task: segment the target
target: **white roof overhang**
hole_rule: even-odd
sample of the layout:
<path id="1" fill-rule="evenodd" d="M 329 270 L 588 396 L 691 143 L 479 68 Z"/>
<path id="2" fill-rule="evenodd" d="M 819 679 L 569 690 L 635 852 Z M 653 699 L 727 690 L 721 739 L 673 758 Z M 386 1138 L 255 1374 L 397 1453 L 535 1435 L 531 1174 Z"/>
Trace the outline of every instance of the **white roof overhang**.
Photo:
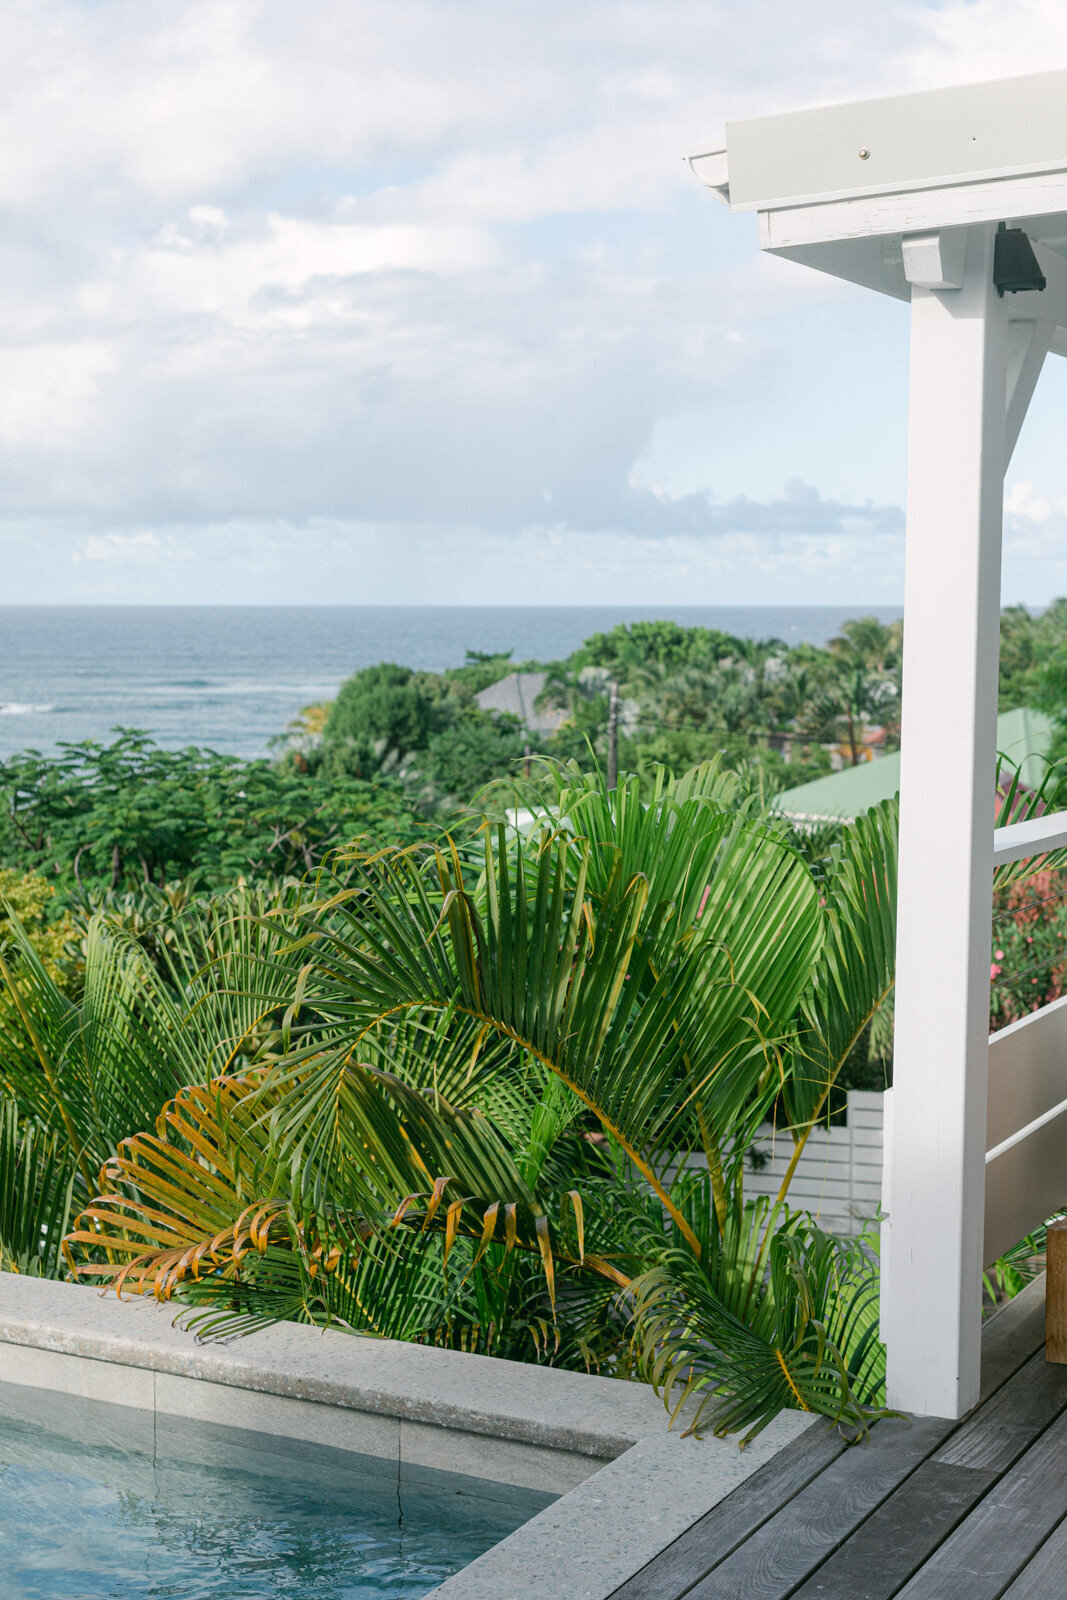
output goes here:
<path id="1" fill-rule="evenodd" d="M 726 141 L 703 146 L 685 156 L 696 177 L 733 210 L 757 212 L 761 248 L 892 296 L 909 300 L 912 286 L 951 287 L 961 229 L 972 223 L 1002 221 L 1027 231 L 1048 284 L 1045 291 L 1010 295 L 1009 320 L 1053 323 L 1052 349 L 1067 355 L 1067 70 L 1035 75 L 757 118 L 727 124 Z"/>

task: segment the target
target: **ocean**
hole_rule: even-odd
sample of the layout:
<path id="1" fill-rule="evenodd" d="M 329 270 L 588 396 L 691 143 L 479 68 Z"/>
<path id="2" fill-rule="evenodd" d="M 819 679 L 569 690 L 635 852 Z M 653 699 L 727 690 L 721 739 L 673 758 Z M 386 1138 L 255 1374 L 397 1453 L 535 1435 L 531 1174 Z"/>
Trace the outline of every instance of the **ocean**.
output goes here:
<path id="1" fill-rule="evenodd" d="M 746 637 L 824 644 L 849 617 L 873 614 L 890 621 L 902 608 L 860 607 L 315 607 L 0 607 L 0 760 L 30 747 L 46 753 L 64 741 L 107 741 L 116 726 L 144 729 L 170 749 L 196 744 L 247 757 L 269 754 L 271 741 L 304 706 L 332 696 L 346 677 L 362 667 L 387 660 L 430 671 L 463 664 L 465 650 L 512 650 L 516 661 L 561 659 L 593 633 L 641 619 L 668 618 L 686 626 L 703 625 Z"/>

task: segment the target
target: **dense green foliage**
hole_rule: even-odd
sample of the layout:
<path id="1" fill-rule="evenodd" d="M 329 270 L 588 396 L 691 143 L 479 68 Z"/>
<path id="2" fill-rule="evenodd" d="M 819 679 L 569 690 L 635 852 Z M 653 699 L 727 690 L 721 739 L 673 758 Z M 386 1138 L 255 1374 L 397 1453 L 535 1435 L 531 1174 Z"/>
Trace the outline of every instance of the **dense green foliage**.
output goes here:
<path id="1" fill-rule="evenodd" d="M 900 628 L 858 618 L 824 650 L 645 622 L 594 636 L 566 661 L 547 665 L 544 701 L 565 715 L 558 733 L 539 742 L 514 718 L 480 710 L 474 696 L 515 668 L 507 655 L 475 656 L 446 674 L 382 664 L 351 677 L 330 707 L 310 708 L 273 761 L 243 761 L 199 749 L 164 751 L 139 732 L 0 762 L 0 1266 L 105 1281 L 173 1297 L 209 1336 L 287 1318 L 650 1379 L 669 1401 L 707 1402 L 715 1428 L 753 1430 L 797 1402 L 862 1429 L 882 1403 L 872 1246 L 829 1236 L 788 1205 L 789 1176 L 774 1203 L 745 1197 L 746 1158 L 768 1114 L 799 1151 L 847 1083 L 880 1085 L 891 1063 L 895 810 L 891 804 L 850 825 L 796 833 L 766 805 L 774 789 L 863 756 L 873 727 L 891 749 L 899 737 Z M 999 874 L 993 949 L 993 1021 L 1003 1023 L 1063 990 L 1064 887 L 1058 858 L 1036 879 L 1015 865 Z M 1043 705 L 1067 730 L 1067 603 L 1043 618 L 1004 613 L 1004 702 Z M 610 793 L 602 778 L 614 684 L 622 778 Z M 483 807 L 502 821 L 520 807 L 534 821 L 478 831 Z M 1012 817 L 1054 801 L 1011 791 Z"/>
<path id="2" fill-rule="evenodd" d="M 620 768 L 638 773 L 647 794 L 661 765 L 680 772 L 713 757 L 743 775 L 748 790 L 763 797 L 829 770 L 831 760 L 863 760 L 871 731 L 880 728 L 883 747 L 893 749 L 899 739 L 901 628 L 859 617 L 825 648 L 736 638 L 719 631 L 662 621 L 635 623 L 594 635 L 564 661 L 546 664 L 543 703 L 564 717 L 552 738 L 534 737 L 516 718 L 480 710 L 475 695 L 513 670 L 534 670 L 539 664 L 469 651 L 465 665 L 437 674 L 385 663 L 355 673 L 331 705 L 308 708 L 272 760 L 244 761 L 203 749 L 162 750 L 144 733 L 122 729 L 110 745 L 65 745 L 54 756 L 28 752 L 0 763 L 0 866 L 41 875 L 59 891 L 48 915 L 107 891 L 123 892 L 188 878 L 196 889 L 224 889 L 241 878 L 264 882 L 316 870 L 330 850 L 361 835 L 389 844 L 429 837 L 496 782 L 506 798 L 540 754 L 589 766 L 607 759 L 610 685 L 619 686 L 618 756 Z M 1067 602 L 1057 602 L 1038 618 L 1019 607 L 1006 609 L 1002 619 L 1001 704 L 1043 707 L 1058 721 L 1061 749 L 1067 749 Z"/>
<path id="3" fill-rule="evenodd" d="M 451 805 L 467 800 L 492 779 L 514 773 L 530 746 L 530 737 L 514 717 L 490 715 L 479 708 L 474 695 L 511 669 L 507 657 L 475 657 L 465 667 L 436 675 L 385 663 L 361 670 L 346 681 L 322 720 L 322 739 L 303 751 L 303 763 L 310 772 L 328 777 L 343 774 L 366 779 L 396 773 L 424 806 Z"/>
<path id="4" fill-rule="evenodd" d="M 752 785 L 769 793 L 831 770 L 831 750 L 848 763 L 868 758 L 867 738 L 881 728 L 881 746 L 892 750 L 899 740 L 900 627 L 862 618 L 848 623 L 827 648 L 743 639 L 703 627 L 686 628 L 669 621 L 639 622 L 594 635 L 564 661 L 514 665 L 507 655 L 481 656 L 469 652 L 466 666 L 437 674 L 385 664 L 365 669 L 350 678 L 330 707 L 309 708 L 294 730 L 295 744 L 313 772 L 398 773 L 424 808 L 449 808 L 472 800 L 487 782 L 514 779 L 531 754 L 545 753 L 559 760 L 606 761 L 612 682 L 620 697 L 617 745 L 619 765 L 642 775 L 647 789 L 661 764 L 680 772 L 714 756 L 732 768 L 748 770 Z M 562 715 L 562 724 L 552 738 L 536 738 L 511 718 L 479 710 L 475 695 L 513 670 L 546 672 L 541 706 Z"/>
<path id="5" fill-rule="evenodd" d="M 0 866 L 0 948 L 16 923 L 34 946 L 38 956 L 52 976 L 59 978 L 70 965 L 73 945 L 76 939 L 76 926 L 69 914 L 56 917 L 50 914 L 56 892 L 54 886 L 37 874 Z"/>
<path id="6" fill-rule="evenodd" d="M 203 888 L 225 888 L 242 878 L 263 879 L 305 874 L 316 867 L 333 847 L 369 832 L 403 843 L 420 836 L 411 803 L 395 779 L 366 781 L 339 774 L 314 778 L 291 762 L 245 761 L 203 749 L 163 750 L 144 734 L 126 730 L 108 747 L 89 742 L 62 746 L 55 757 L 29 752 L 0 763 L 0 863 L 9 868 L 40 873 L 61 890 L 57 908 L 75 896 L 107 889 L 131 889 L 188 877 Z"/>
<path id="7" fill-rule="evenodd" d="M 568 709 L 575 725 L 602 746 L 606 727 L 608 682 L 614 678 L 625 698 L 620 763 L 640 772 L 663 763 L 678 771 L 716 754 L 733 768 L 744 765 L 759 771 L 769 789 L 795 785 L 830 769 L 829 747 L 839 747 L 844 760 L 853 764 L 866 756 L 865 733 L 874 727 L 883 728 L 883 748 L 894 748 L 899 738 L 900 627 L 865 618 L 848 623 L 827 648 L 734 638 L 719 631 L 661 622 L 626 625 L 589 639 L 571 658 L 550 668 L 547 700 Z"/>
<path id="8" fill-rule="evenodd" d="M 82 991 L 66 998 L 14 924 L 1 969 L 20 1020 L 0 1043 L 0 1189 L 23 1197 L 0 1215 L 0 1251 L 22 1271 L 62 1272 L 54 1241 L 65 1230 L 77 1275 L 176 1297 L 213 1333 L 294 1317 L 531 1359 L 634 1373 L 708 1403 L 716 1428 L 756 1430 L 784 1406 L 800 1403 L 861 1429 L 878 1410 L 881 1374 L 872 1265 L 857 1245 L 829 1237 L 785 1203 L 745 1200 L 745 1154 L 764 1115 L 777 1103 L 799 1150 L 822 1113 L 843 1059 L 892 984 L 893 808 L 849 828 L 831 857 L 810 865 L 758 813 L 736 778 L 713 763 L 676 782 L 661 774 L 649 804 L 632 777 L 611 793 L 576 770 L 557 770 L 543 830 L 482 838 L 480 865 L 449 848 L 347 854 L 312 886 L 192 902 L 148 948 L 106 911 L 89 921 Z"/>
<path id="9" fill-rule="evenodd" d="M 1033 615 L 1022 606 L 1005 608 L 1001 619 L 1000 708 L 1004 710 L 1020 706 L 1030 706 L 1047 713 L 1058 726 L 1052 755 L 1055 760 L 1067 756 L 1067 599 L 1058 599 L 1039 615 Z"/>

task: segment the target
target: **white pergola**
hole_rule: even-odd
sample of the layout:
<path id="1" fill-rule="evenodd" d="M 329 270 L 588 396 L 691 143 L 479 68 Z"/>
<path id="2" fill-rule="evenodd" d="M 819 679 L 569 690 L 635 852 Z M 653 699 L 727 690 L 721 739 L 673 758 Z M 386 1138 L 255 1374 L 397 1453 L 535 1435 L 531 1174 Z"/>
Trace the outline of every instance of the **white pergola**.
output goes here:
<path id="1" fill-rule="evenodd" d="M 1067 1201 L 1067 1000 L 1057 1001 L 989 1039 L 988 1028 L 993 865 L 1067 843 L 1067 812 L 993 831 L 1004 476 L 1047 353 L 1067 354 L 1067 70 L 729 123 L 725 142 L 686 157 L 696 177 L 733 210 L 757 212 L 761 248 L 911 303 L 911 352 L 896 1013 L 894 1087 L 887 1099 L 882 1308 L 890 1404 L 920 1414 L 959 1417 L 979 1399 L 981 1269 Z M 1011 280 L 1034 285 L 1002 293 L 1010 247 L 1021 247 Z M 1001 224 L 1019 234 L 995 244 Z"/>

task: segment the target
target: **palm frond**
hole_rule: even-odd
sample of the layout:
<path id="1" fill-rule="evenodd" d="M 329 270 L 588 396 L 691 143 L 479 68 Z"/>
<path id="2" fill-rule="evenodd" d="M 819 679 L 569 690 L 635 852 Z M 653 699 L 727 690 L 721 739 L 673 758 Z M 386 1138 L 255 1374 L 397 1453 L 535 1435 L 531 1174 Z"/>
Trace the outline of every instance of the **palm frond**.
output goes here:
<path id="1" fill-rule="evenodd" d="M 801 1017 L 793 1058 L 783 1088 L 783 1099 L 798 1151 L 812 1126 L 826 1108 L 829 1094 L 845 1061 L 860 1035 L 893 990 L 895 966 L 897 802 L 891 799 L 872 809 L 841 831 L 823 881 L 825 936 L 810 988 L 801 1003 Z"/>
<path id="2" fill-rule="evenodd" d="M 862 1433 L 880 1416 L 881 1350 L 872 1334 L 877 1315 L 877 1277 L 859 1246 L 827 1235 L 802 1215 L 784 1218 L 776 1228 L 769 1203 L 761 1198 L 733 1218 L 717 1249 L 698 1259 L 682 1243 L 665 1252 L 658 1264 L 633 1282 L 634 1323 L 648 1375 L 674 1414 L 690 1408 L 690 1429 L 698 1432 L 708 1419 L 717 1435 L 746 1429 L 742 1443 L 750 1441 L 781 1409 L 809 1410 Z M 753 1253 L 770 1225 L 769 1272 L 752 1275 Z"/>
<path id="3" fill-rule="evenodd" d="M 0 1270 L 35 1276 L 54 1277 L 60 1274 L 62 1241 L 69 1226 L 77 1173 L 69 1147 L 59 1131 L 20 1115 L 15 1101 L 6 1098 L 0 1105 Z"/>
<path id="4" fill-rule="evenodd" d="M 119 1290 L 169 1297 L 189 1282 L 215 1280 L 239 1311 L 251 1292 L 265 1298 L 265 1285 L 277 1280 L 282 1304 L 307 1303 L 307 1281 L 337 1272 L 354 1274 L 367 1245 L 402 1230 L 415 1234 L 434 1229 L 444 1236 L 443 1265 L 456 1239 L 474 1240 L 477 1259 L 496 1242 L 505 1250 L 524 1249 L 539 1258 L 551 1300 L 557 1260 L 583 1262 L 619 1281 L 619 1273 L 584 1252 L 580 1209 L 571 1201 L 555 1223 L 545 1214 L 486 1119 L 476 1111 L 459 1111 L 428 1098 L 376 1069 L 349 1064 L 335 1080 L 327 1119 L 310 1119 L 297 1142 L 278 1140 L 288 1110 L 300 1100 L 295 1086 L 282 1093 L 265 1086 L 261 1077 L 216 1079 L 206 1086 L 184 1088 L 164 1109 L 156 1131 L 123 1141 L 101 1175 L 102 1192 L 86 1206 L 66 1244 L 74 1276 L 111 1283 Z M 305 1144 L 331 1145 L 322 1167 L 309 1161 Z M 279 1279 L 274 1251 L 287 1256 Z"/>
<path id="5" fill-rule="evenodd" d="M 358 885 L 326 903 L 306 936 L 335 982 L 321 1003 L 347 1025 L 353 1050 L 401 1017 L 448 1013 L 494 1047 L 484 1052 L 482 1082 L 500 1073 L 510 1047 L 554 1072 L 620 1142 L 670 1208 L 659 1174 L 683 1132 L 699 1118 L 712 1138 L 724 1138 L 740 1118 L 761 1116 L 753 1096 L 776 1092 L 780 1036 L 808 980 L 821 933 L 815 888 L 798 857 L 767 829 L 729 819 L 729 840 L 717 822 L 689 882 L 671 878 L 690 908 L 682 916 L 671 898 L 651 903 L 648 877 L 630 869 L 621 851 L 567 836 L 547 843 L 529 861 L 486 837 L 484 876 L 476 897 L 455 853 L 436 852 L 432 876 L 412 852 L 382 854 L 361 863 Z M 334 1064 L 321 1055 L 319 1067 L 296 1061 L 305 1094 Z M 669 837 L 675 826 L 665 810 L 653 821 Z"/>

